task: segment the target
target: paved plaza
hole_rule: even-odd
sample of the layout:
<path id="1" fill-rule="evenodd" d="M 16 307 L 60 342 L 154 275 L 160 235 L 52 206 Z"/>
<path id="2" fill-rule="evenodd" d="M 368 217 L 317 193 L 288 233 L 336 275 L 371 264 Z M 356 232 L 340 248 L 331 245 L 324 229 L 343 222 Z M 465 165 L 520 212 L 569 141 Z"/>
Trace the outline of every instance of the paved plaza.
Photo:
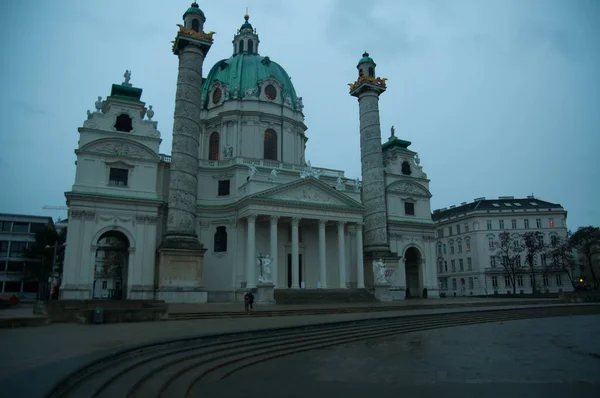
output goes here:
<path id="1" fill-rule="evenodd" d="M 361 391 L 423 391 L 439 394 L 444 385 L 463 391 L 499 393 L 512 385 L 524 392 L 557 391 L 585 391 L 600 386 L 600 316 L 574 316 L 457 327 L 414 333 L 298 354 L 258 365 L 233 375 L 230 383 L 226 380 L 207 387 L 224 389 L 220 394 L 207 390 L 205 396 L 239 395 L 241 391 L 251 391 L 259 385 L 297 385 L 302 387 L 290 392 L 290 396 L 301 391 L 312 394 L 347 390 L 347 396 L 355 396 Z M 129 323 L 97 325 L 61 324 L 38 327 L 0 330 L 4 358 L 0 381 L 12 396 L 39 397 L 63 376 L 92 360 L 133 345 L 160 340 L 202 335 L 362 319 L 484 310 L 486 308 L 429 308 L 424 309 L 362 314 L 346 314 L 258 318 L 252 317 L 141 323 Z M 516 308 L 512 306 L 497 306 L 492 309 Z M 234 387 L 242 390 L 230 391 Z"/>

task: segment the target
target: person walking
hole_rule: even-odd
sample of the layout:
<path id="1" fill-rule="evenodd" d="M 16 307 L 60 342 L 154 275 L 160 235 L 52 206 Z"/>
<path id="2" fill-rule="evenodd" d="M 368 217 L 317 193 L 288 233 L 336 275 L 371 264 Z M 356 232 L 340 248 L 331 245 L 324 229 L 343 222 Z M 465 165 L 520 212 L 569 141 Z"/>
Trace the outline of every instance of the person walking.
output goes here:
<path id="1" fill-rule="evenodd" d="M 253 310 L 253 307 L 254 297 L 251 291 L 252 290 L 248 290 L 244 297 L 244 301 L 245 307 L 246 312 Z"/>

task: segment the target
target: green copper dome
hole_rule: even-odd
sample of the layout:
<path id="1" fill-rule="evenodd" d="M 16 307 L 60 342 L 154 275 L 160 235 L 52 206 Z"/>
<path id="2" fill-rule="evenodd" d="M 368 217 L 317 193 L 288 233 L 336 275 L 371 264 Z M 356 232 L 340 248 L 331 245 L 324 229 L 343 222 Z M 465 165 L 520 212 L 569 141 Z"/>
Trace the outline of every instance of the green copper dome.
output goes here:
<path id="1" fill-rule="evenodd" d="M 193 13 L 201 15 L 204 19 L 205 17 L 205 16 L 202 10 L 201 10 L 196 2 L 195 2 L 191 4 L 190 9 L 189 7 L 183 15 L 184 20 L 187 14 Z"/>
<path id="2" fill-rule="evenodd" d="M 204 98 L 203 107 L 207 106 L 209 98 L 208 91 L 212 83 L 216 80 L 228 85 L 231 94 L 232 96 L 236 85 L 238 88 L 238 98 L 232 98 L 235 99 L 242 98 L 248 88 L 254 88 L 259 89 L 258 82 L 270 76 L 277 80 L 283 86 L 281 95 L 290 97 L 294 108 L 297 104 L 297 96 L 289 76 L 285 70 L 278 64 L 270 60 L 269 57 L 264 57 L 254 54 L 239 53 L 231 58 L 219 61 L 211 69 L 204 83 L 202 91 L 202 97 Z"/>
<path id="3" fill-rule="evenodd" d="M 357 66 L 362 64 L 365 63 L 371 63 L 375 64 L 374 60 L 371 58 L 367 52 L 366 51 L 363 55 L 363 56 L 360 61 L 359 61 Z"/>

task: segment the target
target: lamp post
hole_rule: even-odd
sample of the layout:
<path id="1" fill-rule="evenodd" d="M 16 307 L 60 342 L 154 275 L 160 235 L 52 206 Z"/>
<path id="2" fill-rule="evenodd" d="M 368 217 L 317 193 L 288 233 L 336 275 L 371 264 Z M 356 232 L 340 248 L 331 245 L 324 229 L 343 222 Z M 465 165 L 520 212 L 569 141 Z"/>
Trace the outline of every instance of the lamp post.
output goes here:
<path id="1" fill-rule="evenodd" d="M 49 283 L 56 285 L 58 281 L 57 278 L 57 270 L 56 261 L 58 249 L 59 245 L 57 240 L 52 248 L 52 246 L 48 245 L 44 248 L 49 249 L 53 248 L 53 257 L 51 275 L 49 279 Z M 41 297 L 42 275 L 43 265 L 40 270 L 40 299 Z M 53 299 L 52 298 L 52 290 L 50 291 L 49 300 Z M 65 244 L 60 244 L 61 247 L 65 246 Z"/>

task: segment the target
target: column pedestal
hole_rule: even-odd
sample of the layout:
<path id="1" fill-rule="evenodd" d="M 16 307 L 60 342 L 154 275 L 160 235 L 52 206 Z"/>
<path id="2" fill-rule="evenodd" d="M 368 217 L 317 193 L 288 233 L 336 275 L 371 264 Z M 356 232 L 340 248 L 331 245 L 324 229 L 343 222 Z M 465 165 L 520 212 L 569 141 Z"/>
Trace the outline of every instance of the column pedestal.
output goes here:
<path id="1" fill-rule="evenodd" d="M 384 302 L 389 302 L 393 300 L 390 290 L 390 284 L 375 284 L 374 287 L 374 295 L 377 301 Z"/>

